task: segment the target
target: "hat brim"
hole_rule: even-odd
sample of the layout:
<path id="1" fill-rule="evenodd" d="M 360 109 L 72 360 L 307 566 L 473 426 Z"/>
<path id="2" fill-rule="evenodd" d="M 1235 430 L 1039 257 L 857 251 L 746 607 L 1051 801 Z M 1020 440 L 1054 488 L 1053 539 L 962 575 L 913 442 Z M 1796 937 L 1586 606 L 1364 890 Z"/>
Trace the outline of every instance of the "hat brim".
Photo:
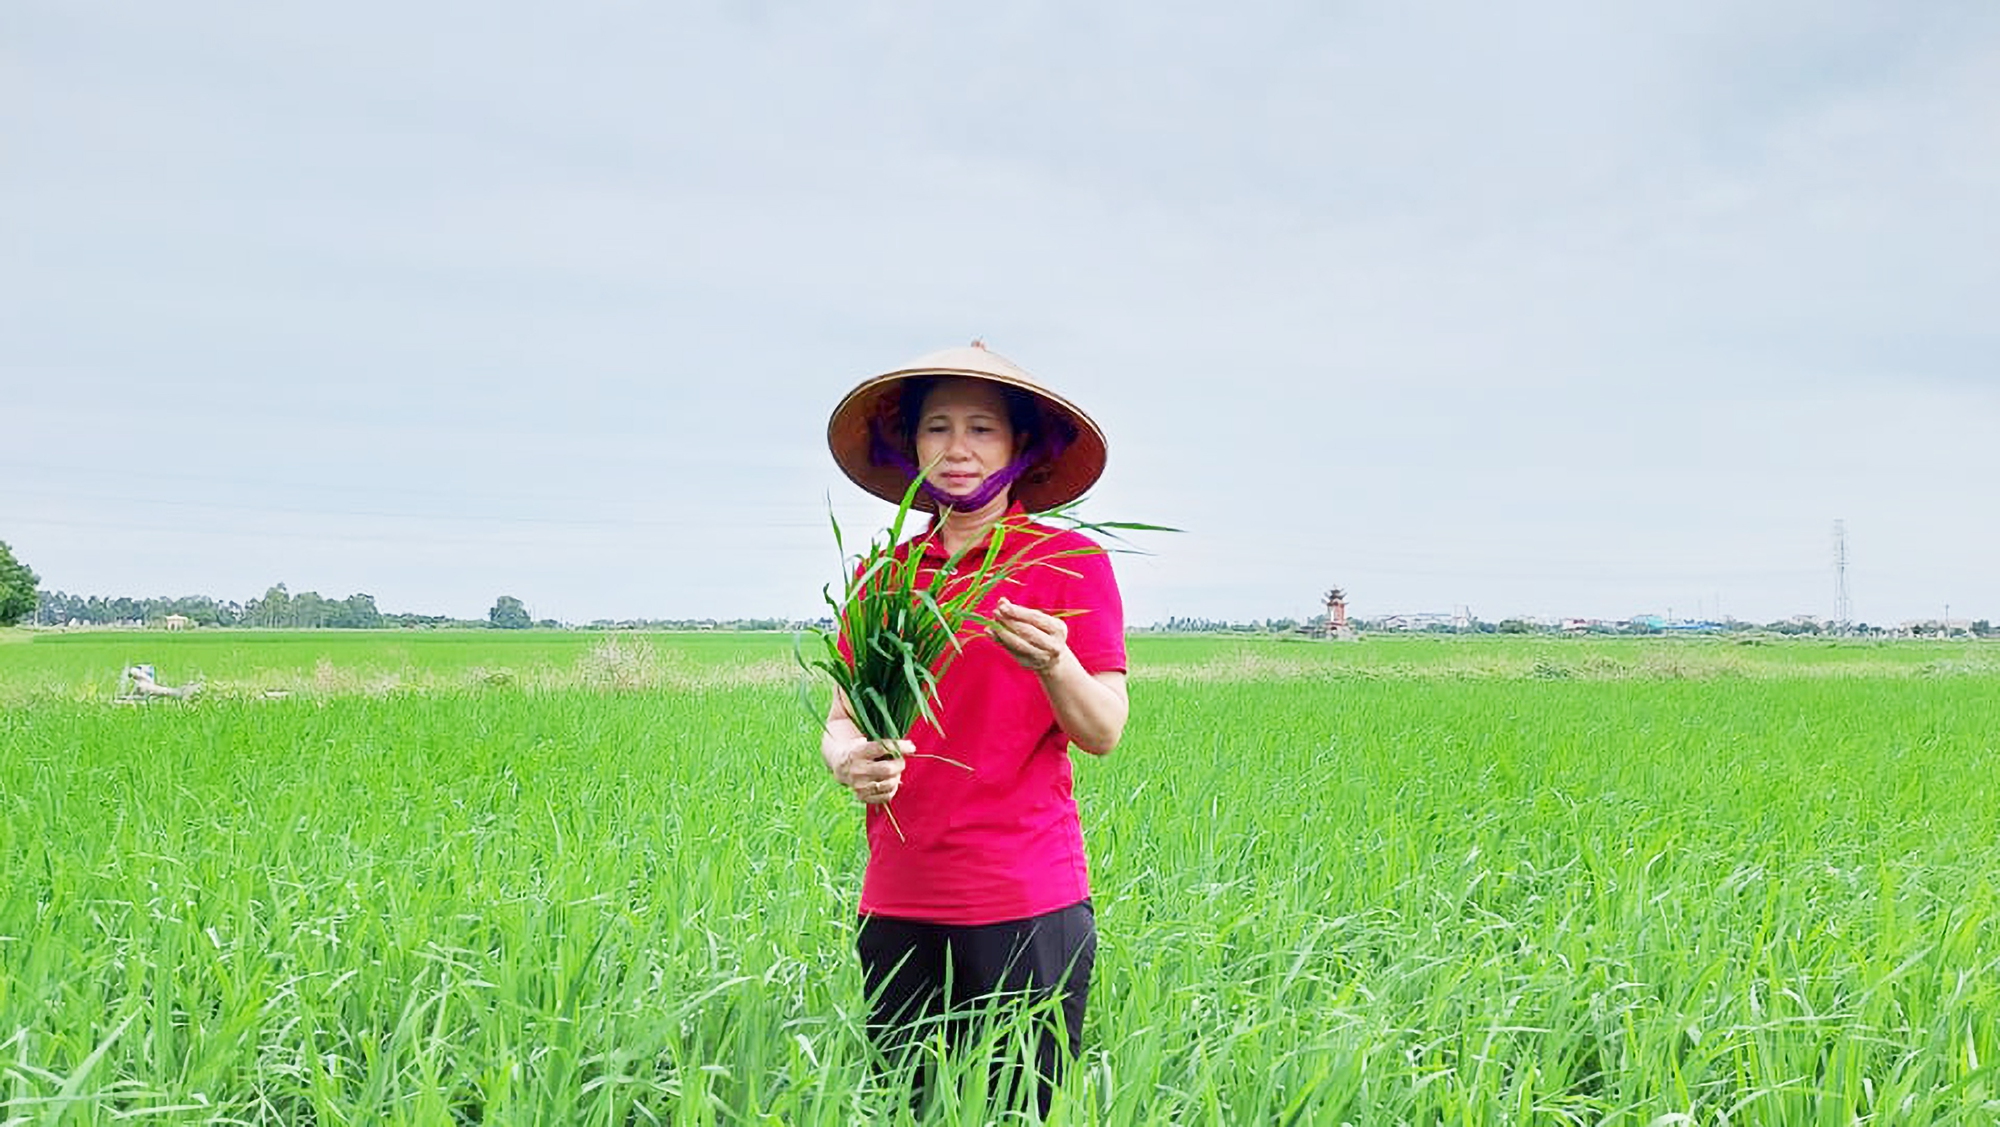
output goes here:
<path id="1" fill-rule="evenodd" d="M 1045 387 L 1018 366 L 981 346 L 935 352 L 894 370 L 865 379 L 843 398 L 829 419 L 827 435 L 833 457 L 845 475 L 870 494 L 900 504 L 911 482 L 906 469 L 876 463 L 871 457 L 870 426 L 875 420 L 893 418 L 906 382 L 918 377 L 960 377 L 984 380 L 1030 393 L 1045 417 L 1067 425 L 1075 437 L 1053 458 L 1031 469 L 1011 485 L 1011 497 L 1030 512 L 1044 512 L 1079 499 L 1100 478 L 1107 461 L 1107 446 L 1102 430 L 1080 407 Z M 918 493 L 916 507 L 932 512 L 937 506 L 926 494 Z"/>

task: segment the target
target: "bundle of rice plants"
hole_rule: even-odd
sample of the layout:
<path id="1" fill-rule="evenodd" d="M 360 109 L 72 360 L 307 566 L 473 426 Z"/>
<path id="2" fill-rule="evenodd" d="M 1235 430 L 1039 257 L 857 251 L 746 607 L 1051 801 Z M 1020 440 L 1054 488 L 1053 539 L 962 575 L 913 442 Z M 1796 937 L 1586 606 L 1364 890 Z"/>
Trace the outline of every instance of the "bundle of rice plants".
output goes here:
<path id="1" fill-rule="evenodd" d="M 925 567 L 922 550 L 902 541 L 924 478 L 920 473 L 905 492 L 889 526 L 860 553 L 841 590 L 822 588 L 836 628 L 811 630 L 822 652 L 809 660 L 801 653 L 801 664 L 825 674 L 846 700 L 848 713 L 863 736 L 876 741 L 904 739 L 919 718 L 933 722 L 938 680 L 961 649 L 961 635 L 967 626 L 992 626 L 992 621 L 979 610 L 989 595 L 1028 566 L 1057 566 L 1063 558 L 1107 551 L 1097 544 L 1040 552 L 1027 550 L 1051 533 L 1000 520 L 983 540 L 966 544 L 936 567 Z M 1036 522 L 1117 538 L 1124 531 L 1176 531 L 1160 526 L 1128 522 L 1087 522 L 1074 515 L 1079 501 L 1035 515 Z M 837 549 L 845 562 L 848 550 L 838 519 L 831 519 Z M 969 771 L 971 766 L 940 756 L 924 756 L 939 759 Z"/>

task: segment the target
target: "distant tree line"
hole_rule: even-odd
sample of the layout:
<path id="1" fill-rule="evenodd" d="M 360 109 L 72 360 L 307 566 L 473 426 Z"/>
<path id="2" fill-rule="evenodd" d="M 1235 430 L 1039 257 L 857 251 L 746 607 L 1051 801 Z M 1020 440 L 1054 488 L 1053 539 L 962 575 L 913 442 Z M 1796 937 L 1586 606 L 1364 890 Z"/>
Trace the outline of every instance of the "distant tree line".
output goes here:
<path id="1" fill-rule="evenodd" d="M 806 620 L 783 618 L 669 618 L 665 619 L 596 619 L 578 628 L 586 630 L 611 631 L 794 631 L 810 627 L 833 629 L 832 619 Z"/>
<path id="2" fill-rule="evenodd" d="M 1145 628 L 1151 631 L 1173 633 L 1289 633 L 1300 629 L 1303 623 L 1297 618 L 1271 618 L 1236 621 L 1182 616 L 1173 616 Z"/>
<path id="3" fill-rule="evenodd" d="M 1714 623 L 1674 625 L 1640 619 L 1625 621 L 1590 621 L 1578 629 L 1513 617 L 1494 622 L 1475 618 L 1460 621 L 1430 621 L 1415 625 L 1388 619 L 1355 618 L 1354 625 L 1361 632 L 1386 633 L 1549 635 L 1581 633 L 1596 635 L 1660 635 L 1676 633 L 1770 633 L 1797 636 L 1831 636 L 1840 632 L 1831 624 L 1811 619 L 1790 619 L 1760 624 L 1737 620 Z M 1175 616 L 1142 628 L 1151 632 L 1181 633 L 1279 634 L 1307 632 L 1325 620 L 1316 616 L 1310 619 L 1278 618 L 1230 620 Z M 1891 629 L 1858 622 L 1845 629 L 1848 636 L 1881 637 L 1895 633 Z M 1971 623 L 1964 629 L 1975 637 L 2000 637 L 2000 631 L 1986 618 Z M 1919 634 L 1941 630 L 1940 624 L 1930 624 L 1929 632 L 1921 623 L 1916 629 Z"/>
<path id="4" fill-rule="evenodd" d="M 42 625 L 159 623 L 170 616 L 182 616 L 195 626 L 315 629 L 445 628 L 490 627 L 508 629 L 559 625 L 551 620 L 533 621 L 519 598 L 501 595 L 485 620 L 460 619 L 441 615 L 381 612 L 372 594 L 358 593 L 334 600 L 311 590 L 294 594 L 282 582 L 269 588 L 263 596 L 243 602 L 200 596 L 139 598 L 72 595 L 61 591 L 38 591 L 29 621 Z"/>
<path id="5" fill-rule="evenodd" d="M 177 614 L 200 626 L 238 626 L 284 628 L 372 628 L 400 624 L 392 620 L 410 616 L 384 616 L 371 595 L 358 593 L 343 599 L 330 599 L 310 590 L 293 596 L 282 583 L 271 587 L 264 596 L 242 603 L 199 595 L 149 598 L 85 596 L 56 591 L 41 591 L 35 621 L 44 624 L 84 623 L 102 625 L 138 622 L 156 622 Z"/>

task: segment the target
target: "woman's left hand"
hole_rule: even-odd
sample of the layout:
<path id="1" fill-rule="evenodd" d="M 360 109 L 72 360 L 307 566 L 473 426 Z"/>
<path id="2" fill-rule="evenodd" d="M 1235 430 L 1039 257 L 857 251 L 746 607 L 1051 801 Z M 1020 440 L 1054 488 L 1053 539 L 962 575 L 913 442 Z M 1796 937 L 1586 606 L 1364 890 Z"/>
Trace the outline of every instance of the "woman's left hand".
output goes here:
<path id="1" fill-rule="evenodd" d="M 1057 666 L 1068 651 L 1066 625 L 1061 619 L 1047 613 L 1018 605 L 1002 597 L 991 616 L 990 634 L 1025 668 L 1036 673 L 1047 673 Z"/>

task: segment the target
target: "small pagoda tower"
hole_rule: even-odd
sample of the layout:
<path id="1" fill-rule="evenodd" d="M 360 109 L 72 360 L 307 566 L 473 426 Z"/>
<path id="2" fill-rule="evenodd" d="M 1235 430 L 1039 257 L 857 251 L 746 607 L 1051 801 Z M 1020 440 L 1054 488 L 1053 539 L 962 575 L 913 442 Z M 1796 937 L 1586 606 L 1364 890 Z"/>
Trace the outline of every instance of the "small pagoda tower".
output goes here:
<path id="1" fill-rule="evenodd" d="M 1325 637 L 1336 639 L 1351 639 L 1356 637 L 1356 632 L 1348 620 L 1346 606 L 1346 596 L 1343 588 L 1333 587 L 1328 590 L 1324 596 L 1326 607 L 1326 617 L 1323 629 Z"/>

